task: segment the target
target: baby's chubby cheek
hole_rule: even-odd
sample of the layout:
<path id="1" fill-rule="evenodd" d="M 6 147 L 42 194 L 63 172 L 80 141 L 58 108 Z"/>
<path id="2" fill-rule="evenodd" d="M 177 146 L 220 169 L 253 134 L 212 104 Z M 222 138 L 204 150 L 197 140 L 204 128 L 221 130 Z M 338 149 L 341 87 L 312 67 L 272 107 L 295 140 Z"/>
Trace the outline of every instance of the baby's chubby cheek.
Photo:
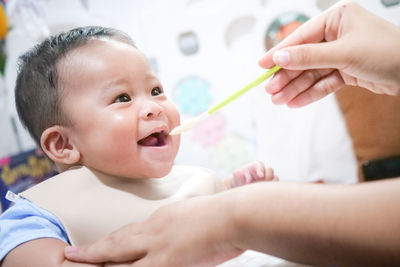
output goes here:
<path id="1" fill-rule="evenodd" d="M 123 122 L 124 120 L 124 116 L 123 116 L 120 114 L 113 114 L 112 118 L 116 123 Z"/>
<path id="2" fill-rule="evenodd" d="M 177 109 L 175 107 L 175 118 L 171 126 L 172 126 L 170 130 L 171 131 L 176 127 L 177 127 L 181 124 L 180 119 L 180 115 Z M 178 148 L 179 148 L 180 143 L 181 135 L 175 135 L 171 136 L 170 134 L 170 138 L 172 138 L 173 142 L 177 144 Z"/>
<path id="3" fill-rule="evenodd" d="M 137 141 L 135 136 L 137 132 L 138 125 L 136 120 L 128 119 L 121 115 L 116 114 L 109 117 L 107 121 L 106 119 L 101 123 L 109 125 L 103 129 L 99 129 L 98 135 L 107 135 L 106 139 L 109 139 L 108 142 L 116 144 L 127 145 L 132 141 Z"/>

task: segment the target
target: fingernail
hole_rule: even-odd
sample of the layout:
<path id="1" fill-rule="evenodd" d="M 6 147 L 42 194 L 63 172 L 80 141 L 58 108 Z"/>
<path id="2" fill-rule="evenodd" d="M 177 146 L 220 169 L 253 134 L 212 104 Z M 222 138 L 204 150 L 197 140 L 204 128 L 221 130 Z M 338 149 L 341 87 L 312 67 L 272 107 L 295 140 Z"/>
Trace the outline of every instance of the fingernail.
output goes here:
<path id="1" fill-rule="evenodd" d="M 77 247 L 73 246 L 69 246 L 65 247 L 65 255 L 68 256 L 75 255 L 77 250 Z"/>
<path id="2" fill-rule="evenodd" d="M 289 52 L 285 51 L 277 50 L 273 55 L 273 60 L 275 64 L 282 67 L 288 65 L 290 62 L 290 56 Z"/>

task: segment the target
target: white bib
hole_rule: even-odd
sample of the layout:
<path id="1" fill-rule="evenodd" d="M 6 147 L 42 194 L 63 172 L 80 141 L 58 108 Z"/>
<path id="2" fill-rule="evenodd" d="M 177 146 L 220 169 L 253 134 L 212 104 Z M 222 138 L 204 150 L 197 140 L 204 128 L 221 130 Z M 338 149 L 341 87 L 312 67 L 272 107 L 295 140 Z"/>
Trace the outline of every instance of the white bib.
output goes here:
<path id="1" fill-rule="evenodd" d="M 156 209 L 169 203 L 197 196 L 213 194 L 225 189 L 222 180 L 214 173 L 204 168 L 189 166 L 174 166 L 171 172 L 163 178 L 141 179 L 133 179 L 113 177 L 90 169 L 86 167 L 74 167 L 39 184 L 21 193 L 20 195 L 42 208 L 46 209 L 57 217 L 66 229 L 69 239 L 73 245 L 80 245 L 93 242 L 129 223 L 142 221 L 149 217 Z"/>

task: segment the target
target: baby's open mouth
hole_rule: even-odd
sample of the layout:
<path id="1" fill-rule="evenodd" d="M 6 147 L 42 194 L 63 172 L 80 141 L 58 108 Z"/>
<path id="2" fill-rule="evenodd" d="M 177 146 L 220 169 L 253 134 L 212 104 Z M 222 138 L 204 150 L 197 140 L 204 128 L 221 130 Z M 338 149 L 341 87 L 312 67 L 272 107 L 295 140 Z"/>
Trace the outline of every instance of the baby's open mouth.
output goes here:
<path id="1" fill-rule="evenodd" d="M 166 139 L 168 135 L 169 134 L 163 131 L 159 131 L 161 132 L 157 132 L 153 133 L 146 137 L 138 141 L 138 144 L 144 146 L 164 146 L 166 143 Z"/>

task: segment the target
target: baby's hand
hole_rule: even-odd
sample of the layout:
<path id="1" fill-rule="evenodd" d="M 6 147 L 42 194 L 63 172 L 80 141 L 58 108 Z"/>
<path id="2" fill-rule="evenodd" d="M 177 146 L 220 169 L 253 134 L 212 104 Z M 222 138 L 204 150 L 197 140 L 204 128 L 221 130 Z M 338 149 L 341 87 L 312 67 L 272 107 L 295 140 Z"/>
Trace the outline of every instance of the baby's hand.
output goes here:
<path id="1" fill-rule="evenodd" d="M 260 181 L 278 181 L 278 177 L 274 176 L 274 170 L 270 167 L 265 167 L 264 163 L 257 161 L 259 162 L 254 162 L 244 166 L 234 171 L 232 176 L 226 179 L 224 182 L 227 188 L 231 188 Z"/>

